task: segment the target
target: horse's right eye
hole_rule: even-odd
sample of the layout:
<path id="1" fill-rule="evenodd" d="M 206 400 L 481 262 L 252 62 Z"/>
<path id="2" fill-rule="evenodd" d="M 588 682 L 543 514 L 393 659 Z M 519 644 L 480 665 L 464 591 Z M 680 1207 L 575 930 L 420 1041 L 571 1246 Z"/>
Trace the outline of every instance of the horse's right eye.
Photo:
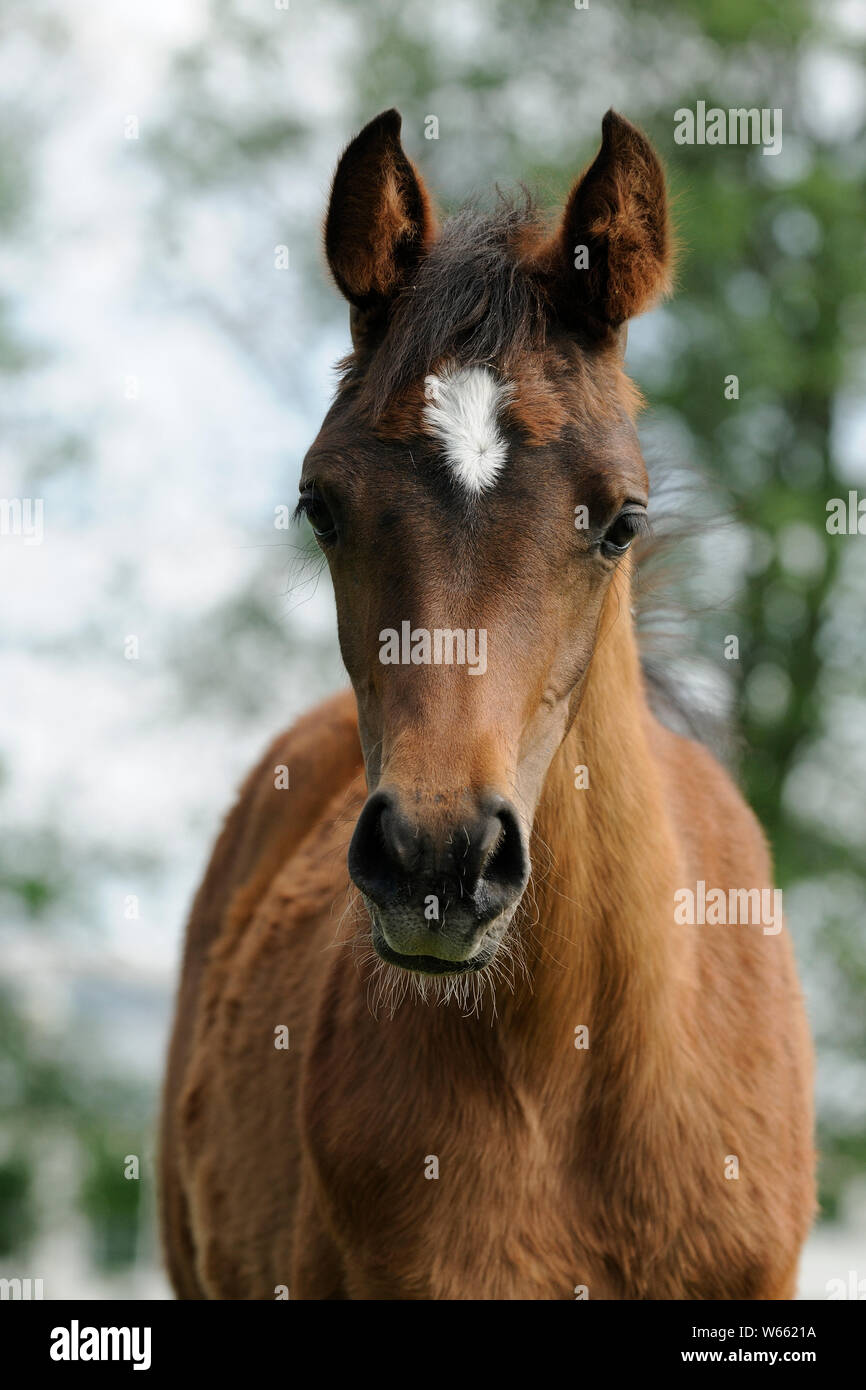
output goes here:
<path id="1" fill-rule="evenodd" d="M 648 533 L 649 523 L 645 511 L 640 508 L 631 508 L 620 513 L 606 532 L 601 543 L 601 550 L 610 557 L 614 558 L 624 554 L 636 537 Z"/>
<path id="2" fill-rule="evenodd" d="M 317 540 L 324 545 L 332 543 L 337 537 L 337 528 L 332 514 L 322 495 L 311 488 L 302 492 L 298 504 L 296 514 L 306 516 Z"/>

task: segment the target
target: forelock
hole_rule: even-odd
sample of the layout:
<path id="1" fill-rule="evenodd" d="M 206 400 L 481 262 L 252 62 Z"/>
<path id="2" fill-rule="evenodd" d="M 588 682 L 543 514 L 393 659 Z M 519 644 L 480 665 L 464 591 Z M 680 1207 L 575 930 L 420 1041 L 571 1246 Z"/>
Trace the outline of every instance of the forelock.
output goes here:
<path id="1" fill-rule="evenodd" d="M 364 391 L 373 419 L 377 421 L 395 398 L 444 361 L 458 367 L 481 365 L 506 367 L 522 354 L 544 348 L 548 317 L 542 288 L 520 267 L 525 249 L 544 234 L 528 195 L 520 205 L 503 198 L 497 211 L 488 215 L 468 207 L 452 217 L 392 309 L 388 329 L 367 375 Z"/>

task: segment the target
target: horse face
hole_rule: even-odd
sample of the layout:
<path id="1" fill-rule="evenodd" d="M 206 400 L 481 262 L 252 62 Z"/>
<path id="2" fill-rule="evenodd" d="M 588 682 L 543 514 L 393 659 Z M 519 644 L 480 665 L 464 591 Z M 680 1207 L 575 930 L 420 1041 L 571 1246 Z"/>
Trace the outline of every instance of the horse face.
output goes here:
<path id="1" fill-rule="evenodd" d="M 476 971 L 491 964 L 530 878 L 529 839 L 539 795 L 552 759 L 575 717 L 599 636 L 628 604 L 628 548 L 646 524 L 647 481 L 633 422 L 635 398 L 621 368 L 622 315 L 644 302 L 617 258 L 626 228 L 604 233 L 596 209 L 630 189 L 623 170 L 659 170 L 643 137 L 619 118 L 607 117 L 601 154 L 572 194 L 558 235 L 547 237 L 529 208 L 454 219 L 437 238 L 426 193 L 399 144 L 399 116 L 388 112 L 364 130 L 343 155 L 334 182 L 325 240 L 335 279 L 351 302 L 354 345 L 337 397 L 303 465 L 300 503 L 328 560 L 335 590 L 341 649 L 355 691 L 370 794 L 350 844 L 349 869 L 371 912 L 374 948 L 389 963 L 429 975 Z M 628 257 L 657 268 L 643 299 L 659 291 L 666 263 L 663 184 L 657 226 L 648 228 L 626 207 Z M 563 263 L 578 234 L 590 251 L 582 280 Z M 655 245 L 655 261 L 637 234 Z"/>

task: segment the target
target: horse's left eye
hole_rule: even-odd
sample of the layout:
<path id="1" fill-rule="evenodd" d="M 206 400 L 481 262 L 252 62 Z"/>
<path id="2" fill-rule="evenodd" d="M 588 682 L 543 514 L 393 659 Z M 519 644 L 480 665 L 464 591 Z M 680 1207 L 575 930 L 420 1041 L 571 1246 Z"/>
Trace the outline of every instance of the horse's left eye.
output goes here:
<path id="1" fill-rule="evenodd" d="M 601 543 L 602 550 L 611 557 L 619 556 L 627 550 L 636 536 L 647 533 L 648 527 L 648 520 L 645 512 L 641 508 L 622 511 L 608 529 Z"/>
<path id="2" fill-rule="evenodd" d="M 306 516 L 317 540 L 324 544 L 330 543 L 336 539 L 336 525 L 330 509 L 321 494 L 311 488 L 302 492 L 299 500 L 296 514 Z"/>

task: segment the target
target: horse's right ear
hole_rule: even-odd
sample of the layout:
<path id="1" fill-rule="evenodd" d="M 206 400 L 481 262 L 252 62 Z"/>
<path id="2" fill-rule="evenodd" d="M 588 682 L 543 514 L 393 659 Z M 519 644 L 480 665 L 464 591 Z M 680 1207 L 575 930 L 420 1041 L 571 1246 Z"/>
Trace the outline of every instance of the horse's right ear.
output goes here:
<path id="1" fill-rule="evenodd" d="M 353 333 L 363 321 L 385 309 L 433 241 L 436 228 L 426 189 L 400 143 L 401 115 L 392 109 L 375 117 L 347 147 L 339 161 L 333 181 L 324 234 L 327 259 L 337 285 L 353 308 Z"/>

